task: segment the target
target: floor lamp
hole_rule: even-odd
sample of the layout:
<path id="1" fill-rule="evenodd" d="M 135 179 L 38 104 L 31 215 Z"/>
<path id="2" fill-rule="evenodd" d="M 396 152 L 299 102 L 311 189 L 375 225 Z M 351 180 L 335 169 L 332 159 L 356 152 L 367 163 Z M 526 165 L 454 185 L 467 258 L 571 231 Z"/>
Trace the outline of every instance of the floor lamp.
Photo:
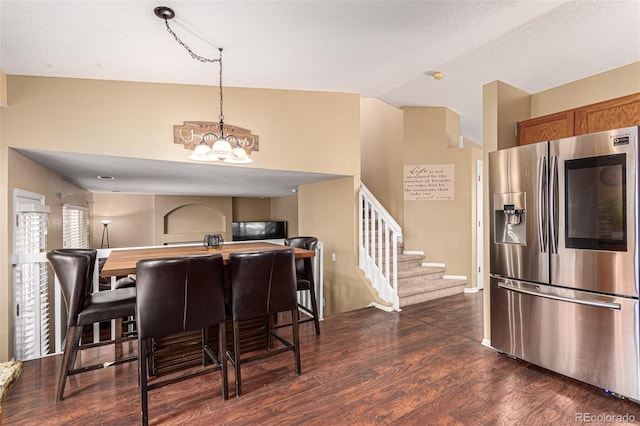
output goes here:
<path id="1" fill-rule="evenodd" d="M 109 237 L 108 225 L 111 223 L 111 219 L 104 219 L 100 221 L 103 225 L 103 231 L 102 235 L 101 248 L 110 248 Z M 106 238 L 106 247 L 105 244 L 105 236 Z"/>

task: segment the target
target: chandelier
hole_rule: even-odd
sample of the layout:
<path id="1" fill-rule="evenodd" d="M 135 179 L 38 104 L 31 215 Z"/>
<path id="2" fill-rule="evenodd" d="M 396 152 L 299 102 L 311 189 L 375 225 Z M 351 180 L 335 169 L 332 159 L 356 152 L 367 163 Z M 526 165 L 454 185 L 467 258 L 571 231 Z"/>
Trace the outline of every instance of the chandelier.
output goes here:
<path id="1" fill-rule="evenodd" d="M 167 30 L 174 38 L 178 43 L 186 49 L 192 58 L 204 63 L 219 63 L 219 96 L 220 102 L 219 125 L 219 134 L 213 133 L 207 133 L 202 135 L 202 141 L 195 147 L 194 152 L 187 157 L 192 160 L 209 162 L 223 160 L 228 163 L 250 163 L 253 161 L 248 156 L 247 152 L 242 145 L 245 141 L 234 136 L 224 134 L 223 94 L 222 75 L 222 55 L 223 49 L 219 48 L 219 57 L 211 59 L 195 54 L 175 33 L 170 27 L 168 21 L 175 17 L 175 13 L 170 7 L 159 6 L 154 9 L 154 14 L 159 18 L 164 19 Z M 208 135 L 214 141 L 211 147 L 206 141 Z"/>

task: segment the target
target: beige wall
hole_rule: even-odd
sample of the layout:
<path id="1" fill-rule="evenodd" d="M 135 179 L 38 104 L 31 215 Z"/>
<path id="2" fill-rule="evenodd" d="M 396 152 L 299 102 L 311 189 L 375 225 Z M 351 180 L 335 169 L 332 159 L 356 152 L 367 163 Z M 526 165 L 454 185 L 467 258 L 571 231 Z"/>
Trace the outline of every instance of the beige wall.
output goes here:
<path id="1" fill-rule="evenodd" d="M 8 188 L 7 209 L 11 218 L 13 209 L 12 204 L 13 190 L 17 189 L 37 193 L 45 196 L 45 204 L 51 207 L 51 212 L 48 217 L 47 247 L 62 247 L 62 208 L 64 204 L 68 204 L 90 208 L 93 194 L 80 188 L 13 150 L 9 148 L 6 153 L 6 159 L 7 181 L 3 188 Z M 7 342 L 13 342 L 13 303 L 12 270 L 10 262 L 10 255 L 12 251 L 13 231 L 12 221 L 6 225 L 3 241 L 7 244 L 5 249 L 8 256 L 3 257 L 1 280 L 0 293 L 0 315 L 2 319 L 0 323 L 0 359 L 9 359 L 13 354 L 13 347 Z M 50 271 L 50 294 L 52 298 L 54 281 Z M 62 199 L 61 193 L 68 194 Z"/>
<path id="2" fill-rule="evenodd" d="M 635 93 L 640 93 L 640 62 L 637 62 L 561 86 L 531 95 L 531 118 L 542 116 L 575 108 Z"/>
<path id="3" fill-rule="evenodd" d="M 4 143 L 10 146 L 187 162 L 186 151 L 182 145 L 173 143 L 172 126 L 187 121 L 217 121 L 217 88 L 206 86 L 181 85 L 17 76 L 8 75 L 9 107 L 1 111 L 7 124 L 3 129 Z M 252 166 L 240 165 L 236 167 L 254 167 L 352 175 L 359 175 L 359 97 L 355 94 L 236 88 L 225 88 L 225 115 L 228 123 L 247 128 L 260 137 L 260 151 L 252 153 Z M 311 131 L 331 122 L 333 138 L 326 138 L 326 132 Z M 38 118 L 38 126 L 33 125 L 34 116 Z"/>
<path id="4" fill-rule="evenodd" d="M 361 108 L 361 157 L 362 171 L 361 180 L 387 210 L 400 226 L 404 226 L 403 171 L 401 166 L 403 162 L 404 114 L 402 110 L 373 98 L 362 98 L 360 102 Z"/>
<path id="5" fill-rule="evenodd" d="M 232 211 L 232 199 L 228 197 L 207 197 L 155 195 L 154 200 L 155 226 L 155 244 L 160 245 L 167 243 L 185 243 L 202 241 L 205 233 L 222 234 L 225 241 L 231 241 Z M 166 216 L 184 206 L 201 207 L 197 210 L 192 209 L 191 213 L 187 219 L 193 222 L 190 229 L 179 229 L 169 230 L 165 225 Z"/>
<path id="6" fill-rule="evenodd" d="M 426 262 L 445 263 L 447 275 L 467 276 L 469 287 L 476 287 L 477 253 L 476 243 L 479 239 L 476 227 L 476 177 L 477 161 L 482 159 L 482 148 L 467 139 L 465 148 L 459 148 L 459 116 L 447 108 L 406 107 L 398 109 L 376 99 L 361 99 L 362 180 L 403 228 L 404 250 L 425 251 Z M 455 199 L 450 201 L 405 201 L 403 189 L 404 165 L 428 165 L 432 164 L 453 164 L 455 168 Z"/>
<path id="7" fill-rule="evenodd" d="M 326 301 L 325 315 L 366 307 L 372 300 L 371 287 L 365 282 L 358 265 L 358 241 L 350 237 L 357 232 L 357 192 L 359 188 L 359 181 L 351 177 L 346 177 L 303 186 L 299 187 L 299 234 L 304 235 L 313 235 L 318 237 L 324 246 L 324 297 Z M 353 199 L 351 204 L 340 204 L 332 202 L 335 196 Z M 335 261 L 331 260 L 335 253 Z"/>
<path id="8" fill-rule="evenodd" d="M 404 165 L 430 165 L 441 164 L 454 165 L 454 200 L 404 200 L 404 224 L 403 233 L 405 250 L 417 250 L 425 252 L 425 262 L 445 263 L 447 275 L 467 276 L 469 287 L 475 287 L 476 275 L 473 271 L 476 235 L 474 218 L 475 202 L 475 160 L 479 159 L 481 150 L 477 148 L 458 148 L 459 126 L 459 118 L 456 113 L 446 108 L 436 107 L 404 107 Z"/>
<path id="9" fill-rule="evenodd" d="M 484 178 L 485 193 L 484 202 L 484 263 L 485 267 L 484 318 L 484 340 L 490 344 L 490 302 L 489 279 L 489 222 L 490 218 L 488 180 L 488 152 L 506 148 L 516 145 L 515 135 L 509 129 L 515 128 L 516 122 L 594 103 L 640 92 L 640 62 L 631 64 L 541 92 L 529 95 L 522 90 L 498 81 L 483 86 L 483 143 L 485 171 Z"/>
<path id="10" fill-rule="evenodd" d="M 145 246 L 143 245 L 155 245 L 155 220 L 153 195 L 138 195 L 103 193 L 94 193 L 91 247 L 100 249 L 102 240 L 103 226 L 99 221 L 103 219 L 109 219 L 113 221 L 108 226 L 110 248 Z"/>
<path id="11" fill-rule="evenodd" d="M 271 220 L 271 198 L 233 198 L 233 221 L 260 221 Z"/>
<path id="12" fill-rule="evenodd" d="M 293 237 L 301 235 L 298 230 L 298 196 L 296 195 L 280 197 L 271 199 L 271 220 L 283 220 L 287 221 L 287 229 L 288 237 Z"/>
<path id="13" fill-rule="evenodd" d="M 297 196 L 281 197 L 273 199 L 215 197 L 171 196 L 95 193 L 94 200 L 91 246 L 97 248 L 101 246 L 103 227 L 99 220 L 111 219 L 109 226 L 109 239 L 111 248 L 159 245 L 170 243 L 200 241 L 205 233 L 221 233 L 226 241 L 232 241 L 231 222 L 246 220 L 287 220 L 290 235 L 297 234 Z M 198 218 L 190 214 L 187 218 L 189 227 L 197 226 L 198 230 L 188 233 L 164 233 L 164 214 L 183 206 L 204 206 L 208 209 L 203 209 L 204 217 Z M 222 227 L 211 226 L 211 214 L 214 218 L 217 212 L 226 221 Z"/>
<path id="14" fill-rule="evenodd" d="M 8 75 L 8 107 L 0 110 L 0 165 L 9 166 L 8 147 L 18 147 L 187 162 L 185 149 L 172 141 L 172 126 L 187 121 L 217 121 L 217 88 L 207 86 L 179 85 L 33 77 Z M 358 94 L 330 93 L 259 89 L 225 88 L 225 116 L 228 123 L 249 129 L 260 137 L 260 151 L 252 153 L 253 164 L 237 166 L 339 174 L 350 177 L 349 191 L 338 185 L 309 185 L 299 189 L 306 194 L 298 203 L 300 233 L 320 236 L 325 244 L 339 250 L 355 250 L 357 238 L 355 227 L 349 226 L 349 233 L 324 232 L 336 224 L 327 222 L 327 217 L 335 217 L 334 212 L 347 211 L 353 213 L 356 203 L 353 189 L 359 186 L 360 166 L 360 103 Z M 325 264 L 325 274 L 333 277 L 326 285 L 328 294 L 342 294 L 342 288 L 366 292 L 364 280 L 353 271 L 357 269 L 357 257 L 348 257 L 342 261 Z M 11 184 L 7 183 L 0 188 L 0 222 L 5 230 L 10 230 L 8 202 Z M 326 312 L 339 312 L 350 306 L 362 306 L 360 295 L 350 291 L 348 301 L 327 300 Z M 0 312 L 9 311 L 10 267 L 6 262 L 7 267 L 0 285 Z M 0 323 L 0 361 L 6 360 L 9 353 L 8 322 Z M 8 238 L 1 238 L 0 253 L 3 259 L 9 259 Z M 326 138 L 327 132 L 316 130 L 325 127 L 330 122 L 332 138 Z M 120 239 L 114 222 L 109 237 Z M 147 238 L 149 230 L 142 230 L 139 238 Z M 4 180 L 8 174 L 4 166 L 0 172 Z M 278 212 L 285 206 L 284 202 L 277 205 Z M 317 204 L 323 200 L 317 210 L 311 207 Z M 146 200 L 139 209 L 146 209 Z M 231 208 L 227 214 L 232 217 Z"/>

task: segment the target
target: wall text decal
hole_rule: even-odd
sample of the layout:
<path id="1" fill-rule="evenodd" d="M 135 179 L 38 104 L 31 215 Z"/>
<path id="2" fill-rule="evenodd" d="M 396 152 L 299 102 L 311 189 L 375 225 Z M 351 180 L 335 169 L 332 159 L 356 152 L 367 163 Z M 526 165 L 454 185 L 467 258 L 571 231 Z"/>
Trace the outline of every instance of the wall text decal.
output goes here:
<path id="1" fill-rule="evenodd" d="M 455 165 L 451 164 L 437 165 L 404 165 L 404 200 L 454 200 Z"/>

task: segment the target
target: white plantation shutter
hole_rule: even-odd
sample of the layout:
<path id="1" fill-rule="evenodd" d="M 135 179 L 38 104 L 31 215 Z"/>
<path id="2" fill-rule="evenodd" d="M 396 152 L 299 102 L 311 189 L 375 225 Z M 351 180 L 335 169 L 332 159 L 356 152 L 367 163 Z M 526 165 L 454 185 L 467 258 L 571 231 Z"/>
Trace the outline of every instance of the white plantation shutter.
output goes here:
<path id="1" fill-rule="evenodd" d="M 88 208 L 70 205 L 63 205 L 63 248 L 89 248 L 89 219 Z"/>
<path id="2" fill-rule="evenodd" d="M 49 324 L 50 320 L 47 264 L 41 255 L 46 252 L 47 244 L 47 213 L 48 207 L 44 205 L 44 197 L 16 190 L 14 198 L 15 223 L 14 234 L 14 276 L 15 326 L 15 357 L 20 360 L 25 360 L 40 357 L 50 352 Z"/>

